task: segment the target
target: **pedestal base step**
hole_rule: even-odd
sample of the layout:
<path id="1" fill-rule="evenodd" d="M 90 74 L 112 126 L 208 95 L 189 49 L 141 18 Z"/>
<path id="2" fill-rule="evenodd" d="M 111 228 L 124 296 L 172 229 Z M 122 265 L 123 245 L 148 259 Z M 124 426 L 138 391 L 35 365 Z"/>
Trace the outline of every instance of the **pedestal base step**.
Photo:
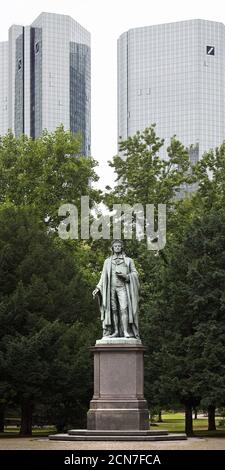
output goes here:
<path id="1" fill-rule="evenodd" d="M 186 440 L 187 438 L 186 434 L 182 433 L 177 434 L 173 433 L 169 434 L 166 430 L 155 431 L 147 430 L 136 431 L 128 430 L 129 431 L 121 430 L 85 430 L 71 430 L 66 434 L 60 434 L 50 435 L 49 438 L 51 440 L 66 441 L 163 441 L 182 440 Z"/>

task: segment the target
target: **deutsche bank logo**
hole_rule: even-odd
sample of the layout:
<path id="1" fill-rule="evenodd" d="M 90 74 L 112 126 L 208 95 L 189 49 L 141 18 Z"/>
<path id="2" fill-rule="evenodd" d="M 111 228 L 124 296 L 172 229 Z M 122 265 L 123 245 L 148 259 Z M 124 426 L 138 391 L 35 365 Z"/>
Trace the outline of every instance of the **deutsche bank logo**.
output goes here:
<path id="1" fill-rule="evenodd" d="M 215 53 L 215 47 L 213 46 L 206 46 L 206 54 L 209 55 L 213 55 L 214 57 Z"/>

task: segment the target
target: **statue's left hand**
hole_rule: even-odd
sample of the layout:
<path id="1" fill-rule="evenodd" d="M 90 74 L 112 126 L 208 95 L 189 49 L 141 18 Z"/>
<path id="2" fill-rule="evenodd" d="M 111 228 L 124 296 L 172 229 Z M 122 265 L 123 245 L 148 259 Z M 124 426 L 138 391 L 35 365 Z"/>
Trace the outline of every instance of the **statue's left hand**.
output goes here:
<path id="1" fill-rule="evenodd" d="M 98 292 L 99 292 L 99 288 L 96 287 L 92 293 L 93 298 L 95 298 Z"/>

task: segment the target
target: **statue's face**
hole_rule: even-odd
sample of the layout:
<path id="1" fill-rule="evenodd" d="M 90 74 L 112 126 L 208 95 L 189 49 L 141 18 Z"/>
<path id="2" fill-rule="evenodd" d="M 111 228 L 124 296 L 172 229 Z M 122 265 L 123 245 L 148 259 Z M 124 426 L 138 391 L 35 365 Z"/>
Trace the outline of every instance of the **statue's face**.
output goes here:
<path id="1" fill-rule="evenodd" d="M 121 243 L 117 242 L 116 241 L 114 245 L 113 243 L 113 252 L 117 254 L 122 252 L 122 247 Z"/>

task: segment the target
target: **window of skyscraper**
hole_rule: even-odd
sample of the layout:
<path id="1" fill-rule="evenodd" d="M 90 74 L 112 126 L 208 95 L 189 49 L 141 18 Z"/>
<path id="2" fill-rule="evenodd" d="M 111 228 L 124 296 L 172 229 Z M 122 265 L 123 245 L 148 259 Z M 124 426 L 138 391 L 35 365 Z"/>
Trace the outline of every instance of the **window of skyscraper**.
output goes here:
<path id="1" fill-rule="evenodd" d="M 36 54 L 39 52 L 40 46 L 39 48 L 39 43 L 38 41 L 35 45 L 35 52 Z"/>
<path id="2" fill-rule="evenodd" d="M 206 46 L 206 51 L 207 55 L 215 55 L 215 47 L 213 46 Z"/>

